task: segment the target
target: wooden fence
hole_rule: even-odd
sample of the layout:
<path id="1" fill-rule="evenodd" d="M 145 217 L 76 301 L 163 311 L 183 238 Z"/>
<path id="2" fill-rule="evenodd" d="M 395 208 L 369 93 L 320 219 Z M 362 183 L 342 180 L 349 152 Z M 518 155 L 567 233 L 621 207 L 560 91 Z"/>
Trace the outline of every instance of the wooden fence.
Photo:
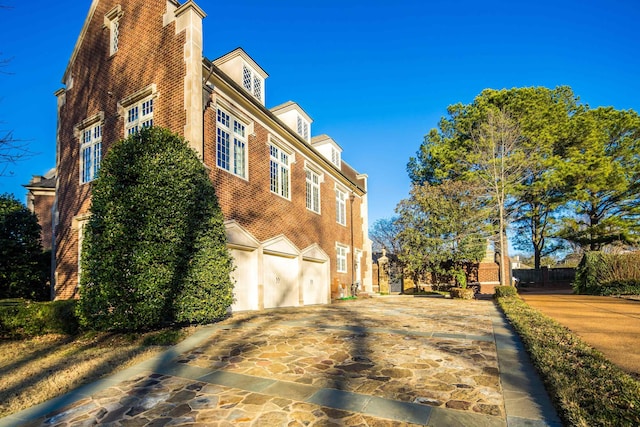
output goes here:
<path id="1" fill-rule="evenodd" d="M 576 268 L 555 268 L 543 267 L 539 269 L 513 269 L 513 277 L 518 279 L 520 285 L 529 286 L 551 286 L 570 285 L 575 278 Z"/>

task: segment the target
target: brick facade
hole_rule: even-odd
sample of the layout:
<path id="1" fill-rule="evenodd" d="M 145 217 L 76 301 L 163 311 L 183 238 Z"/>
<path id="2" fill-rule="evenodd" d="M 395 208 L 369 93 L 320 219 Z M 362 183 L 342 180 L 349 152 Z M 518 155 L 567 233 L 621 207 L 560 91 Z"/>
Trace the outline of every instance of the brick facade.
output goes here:
<path id="1" fill-rule="evenodd" d="M 204 13 L 191 0 L 182 5 L 172 0 L 94 0 L 63 80 L 66 86 L 58 92 L 57 213 L 56 236 L 55 296 L 60 299 L 77 297 L 78 241 L 80 226 L 89 214 L 91 183 L 80 184 L 79 128 L 84 121 L 97 115 L 103 118 L 102 155 L 107 152 L 112 143 L 124 137 L 125 117 L 123 103 L 141 90 L 154 94 L 153 123 L 185 136 L 209 169 L 225 218 L 231 226 L 239 225 L 252 243 L 242 246 L 241 250 L 262 251 L 248 267 L 261 270 L 255 287 L 247 287 L 248 293 L 269 285 L 269 262 L 262 263 L 264 246 L 281 236 L 293 245 L 287 259 L 325 263 L 327 275 L 318 273 L 329 290 L 329 283 L 344 284 L 360 281 L 366 290 L 371 288 L 370 242 L 368 238 L 366 176 L 360 175 L 344 162 L 338 167 L 286 125 L 272 112 L 242 88 L 241 84 L 202 56 L 201 23 Z M 231 108 L 249 122 L 251 131 L 247 138 L 247 177 L 241 178 L 218 167 L 216 161 L 216 112 L 220 105 Z M 290 166 L 290 200 L 270 192 L 270 162 L 269 143 L 273 137 L 290 149 L 295 160 Z M 320 215 L 306 208 L 306 168 L 310 164 L 323 175 L 323 181 L 320 185 Z M 336 222 L 336 185 L 349 193 L 346 203 L 347 224 L 341 225 Z M 110 55 L 108 16 L 119 15 L 118 51 Z M 336 243 L 348 246 L 347 273 L 337 273 Z M 305 272 L 301 270 L 298 276 L 301 290 Z M 362 257 L 357 261 L 353 257 L 357 250 Z M 238 53 L 252 62 L 243 50 Z M 300 289 L 300 297 L 292 300 L 305 301 Z M 358 277 L 354 261 L 360 264 Z M 193 88 L 196 81 L 201 87 Z"/>
<path id="2" fill-rule="evenodd" d="M 41 239 L 43 250 L 50 250 L 52 247 L 52 210 L 55 200 L 55 170 L 52 170 L 44 176 L 33 176 L 29 184 L 25 185 L 27 192 L 27 208 L 36 215 L 41 228 Z"/>

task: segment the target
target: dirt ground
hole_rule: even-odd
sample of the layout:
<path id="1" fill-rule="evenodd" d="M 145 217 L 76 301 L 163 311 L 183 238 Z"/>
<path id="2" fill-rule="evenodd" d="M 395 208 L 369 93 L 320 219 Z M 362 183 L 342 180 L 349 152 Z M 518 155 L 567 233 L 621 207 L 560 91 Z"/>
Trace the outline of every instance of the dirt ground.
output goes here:
<path id="1" fill-rule="evenodd" d="M 567 327 L 582 338 L 585 342 L 602 352 L 609 360 L 628 372 L 640 377 L 640 301 L 611 297 L 580 295 L 572 295 L 570 290 L 549 290 L 540 289 L 521 292 L 521 297 L 530 305 Z"/>

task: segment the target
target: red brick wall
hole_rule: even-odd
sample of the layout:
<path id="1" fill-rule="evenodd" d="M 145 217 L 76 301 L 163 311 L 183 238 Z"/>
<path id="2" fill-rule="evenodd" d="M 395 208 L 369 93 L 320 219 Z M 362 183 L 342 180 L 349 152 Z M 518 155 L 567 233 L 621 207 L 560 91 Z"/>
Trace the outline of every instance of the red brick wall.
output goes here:
<path id="1" fill-rule="evenodd" d="M 58 198 L 59 223 L 56 232 L 57 249 L 56 298 L 68 298 L 76 296 L 78 254 L 77 243 L 77 233 L 73 228 L 73 218 L 88 211 L 90 204 L 90 184 L 79 185 L 79 140 L 74 134 L 74 125 L 102 111 L 105 116 L 103 131 L 103 154 L 107 151 L 110 145 L 124 136 L 124 117 L 118 115 L 117 102 L 153 83 L 157 85 L 158 97 L 154 102 L 154 124 L 182 131 L 186 118 L 183 99 L 185 66 L 183 59 L 184 33 L 175 35 L 175 23 L 163 27 L 163 16 L 166 8 L 166 0 L 127 1 L 104 0 L 99 2 L 70 71 L 73 81 L 71 87 L 67 87 L 65 103 L 59 111 L 59 157 L 58 172 L 60 176 Z M 103 27 L 105 15 L 117 5 L 121 5 L 123 14 L 120 20 L 119 51 L 110 57 L 109 46 L 109 30 Z"/>
<path id="2" fill-rule="evenodd" d="M 79 185 L 79 140 L 72 132 L 75 125 L 101 111 L 105 114 L 103 133 L 103 154 L 115 142 L 124 136 L 124 118 L 118 115 L 117 102 L 153 83 L 157 84 L 158 96 L 154 102 L 154 124 L 182 134 L 186 119 L 184 104 L 184 83 L 185 65 L 183 59 L 184 34 L 175 35 L 175 23 L 163 26 L 166 0 L 129 1 L 107 0 L 99 2 L 72 68 L 73 86 L 66 91 L 66 104 L 60 109 L 59 162 L 60 185 L 58 197 L 60 220 L 57 230 L 56 298 L 76 297 L 78 255 L 77 236 L 73 219 L 89 210 L 90 202 L 90 184 Z M 351 285 L 352 253 L 348 254 L 348 273 L 336 273 L 336 241 L 351 247 L 351 203 L 347 199 L 347 227 L 336 223 L 335 181 L 326 172 L 321 187 L 321 216 L 306 209 L 306 181 L 303 155 L 297 152 L 295 163 L 291 165 L 291 201 L 270 192 L 268 131 L 256 121 L 254 128 L 255 137 L 248 137 L 248 182 L 216 167 L 215 158 L 215 102 L 204 112 L 204 160 L 210 171 L 225 218 L 236 220 L 261 242 L 284 233 L 300 250 L 317 242 L 331 259 L 331 281 Z M 117 3 L 122 6 L 123 15 L 120 21 L 119 51 L 113 56 L 109 57 L 109 31 L 103 28 L 104 17 Z M 361 200 L 356 197 L 353 208 L 354 247 L 363 246 L 362 219 L 359 214 Z M 363 253 L 361 259 L 363 276 L 370 253 Z"/>
<path id="3" fill-rule="evenodd" d="M 52 248 L 52 212 L 51 212 L 55 198 L 53 193 L 50 195 L 34 195 L 32 200 L 33 206 L 33 211 L 38 218 L 38 221 L 41 226 L 42 232 L 41 231 L 42 246 L 44 250 L 48 250 Z"/>
<path id="4" fill-rule="evenodd" d="M 205 127 L 204 156 L 205 162 L 210 168 L 210 175 L 215 186 L 225 219 L 237 221 L 260 241 L 264 241 L 284 233 L 299 249 L 303 249 L 317 242 L 331 259 L 331 282 L 350 285 L 352 281 L 352 253 L 347 254 L 347 273 L 338 273 L 336 267 L 336 242 L 351 247 L 351 202 L 347 199 L 347 223 L 344 227 L 336 222 L 336 210 L 335 181 L 328 173 L 324 173 L 324 182 L 320 184 L 321 206 L 321 215 L 306 209 L 306 186 L 305 159 L 301 153 L 296 153 L 295 163 L 290 165 L 290 201 L 270 191 L 270 174 L 269 131 L 258 122 L 254 122 L 254 136 L 248 136 L 248 180 L 240 178 L 216 166 L 216 107 L 215 102 L 205 111 Z M 353 204 L 353 241 L 356 248 L 363 246 L 362 219 L 360 212 L 361 198 L 355 197 Z M 362 277 L 353 279 L 363 281 L 365 265 L 370 254 L 364 252 L 361 259 L 362 267 Z"/>
<path id="5" fill-rule="evenodd" d="M 495 263 L 480 263 L 478 270 L 478 282 L 499 282 L 499 265 Z"/>

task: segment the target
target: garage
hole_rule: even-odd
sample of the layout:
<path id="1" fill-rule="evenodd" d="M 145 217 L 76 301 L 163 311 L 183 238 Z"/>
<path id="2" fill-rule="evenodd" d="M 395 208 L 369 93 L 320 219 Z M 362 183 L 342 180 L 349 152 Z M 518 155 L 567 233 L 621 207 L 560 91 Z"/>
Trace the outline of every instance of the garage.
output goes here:
<path id="1" fill-rule="evenodd" d="M 302 269 L 303 297 L 304 305 L 325 304 L 330 302 L 329 258 L 325 252 L 316 244 L 315 244 L 302 251 Z"/>
<path id="2" fill-rule="evenodd" d="M 235 268 L 231 275 L 235 282 L 234 289 L 234 302 L 231 307 L 233 312 L 259 309 L 259 242 L 248 232 L 234 221 L 225 222 L 226 236 L 230 253 L 233 258 Z"/>
<path id="3" fill-rule="evenodd" d="M 263 248 L 263 268 L 264 273 L 263 277 L 264 289 L 264 308 L 270 308 L 296 306 L 300 305 L 300 288 L 299 284 L 300 268 L 300 254 L 295 245 L 283 236 L 279 236 L 264 243 Z"/>

